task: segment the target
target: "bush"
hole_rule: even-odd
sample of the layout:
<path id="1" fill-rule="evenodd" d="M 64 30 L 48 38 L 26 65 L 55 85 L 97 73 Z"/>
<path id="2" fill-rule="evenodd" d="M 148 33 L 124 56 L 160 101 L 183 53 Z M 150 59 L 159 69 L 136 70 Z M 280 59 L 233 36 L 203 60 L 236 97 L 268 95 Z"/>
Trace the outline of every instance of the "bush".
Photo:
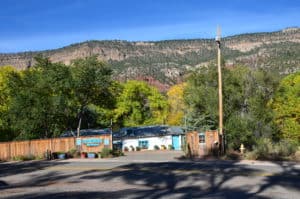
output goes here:
<path id="1" fill-rule="evenodd" d="M 124 156 L 124 153 L 120 150 L 112 150 L 108 148 L 103 148 L 100 154 L 101 158 L 106 158 L 115 157 Z"/>
<path id="2" fill-rule="evenodd" d="M 78 152 L 77 149 L 71 149 L 71 151 L 70 149 L 68 153 L 67 151 L 67 157 L 70 158 L 77 158 L 81 157 L 79 150 Z"/>
<path id="3" fill-rule="evenodd" d="M 34 160 L 37 158 L 33 155 L 19 155 L 21 156 L 16 156 L 12 158 L 12 160 L 17 161 L 25 161 Z"/>
<path id="4" fill-rule="evenodd" d="M 255 146 L 253 151 L 256 153 L 258 159 L 269 159 L 269 155 L 273 150 L 273 144 L 270 139 L 264 138 L 259 140 L 258 141 L 256 146 Z"/>
<path id="5" fill-rule="evenodd" d="M 160 150 L 159 146 L 157 145 L 155 145 L 154 148 L 156 150 Z"/>
<path id="6" fill-rule="evenodd" d="M 293 160 L 300 161 L 300 150 L 296 151 L 293 158 L 295 159 Z"/>
<path id="7" fill-rule="evenodd" d="M 141 149 L 141 147 L 137 146 L 136 149 L 136 151 L 140 151 Z"/>
<path id="8" fill-rule="evenodd" d="M 161 145 L 161 149 L 164 150 L 166 150 L 167 149 L 165 145 Z"/>
<path id="9" fill-rule="evenodd" d="M 107 148 L 103 148 L 101 152 L 101 158 L 105 158 L 109 157 L 111 153 L 111 149 Z"/>
<path id="10" fill-rule="evenodd" d="M 245 158 L 251 160 L 257 160 L 258 158 L 258 156 L 256 152 L 255 151 L 252 151 L 248 152 L 245 154 Z"/>
<path id="11" fill-rule="evenodd" d="M 277 155 L 282 156 L 288 156 L 292 155 L 296 152 L 297 148 L 296 144 L 289 142 L 286 140 L 282 140 L 284 141 L 280 141 L 279 144 L 274 146 L 275 147 L 274 150 L 275 151 Z"/>
<path id="12" fill-rule="evenodd" d="M 224 157 L 226 160 L 240 160 L 242 156 L 241 155 L 238 151 L 236 151 L 229 149 L 230 150 L 226 151 L 226 153 Z"/>
<path id="13" fill-rule="evenodd" d="M 129 150 L 129 149 L 126 145 L 124 148 L 125 153 L 126 152 L 130 151 Z"/>
<path id="14" fill-rule="evenodd" d="M 168 149 L 170 150 L 174 150 L 174 147 L 170 144 L 169 146 L 168 144 Z"/>
<path id="15" fill-rule="evenodd" d="M 114 158 L 115 157 L 124 156 L 124 153 L 120 150 L 112 150 L 112 154 Z"/>
<path id="16" fill-rule="evenodd" d="M 245 157 L 248 159 L 268 160 L 283 160 L 292 155 L 295 154 L 297 148 L 296 145 L 288 141 L 284 140 L 277 143 L 273 143 L 270 139 L 264 138 L 259 140 L 258 139 L 256 146 L 255 146 L 253 151 L 247 153 Z"/>

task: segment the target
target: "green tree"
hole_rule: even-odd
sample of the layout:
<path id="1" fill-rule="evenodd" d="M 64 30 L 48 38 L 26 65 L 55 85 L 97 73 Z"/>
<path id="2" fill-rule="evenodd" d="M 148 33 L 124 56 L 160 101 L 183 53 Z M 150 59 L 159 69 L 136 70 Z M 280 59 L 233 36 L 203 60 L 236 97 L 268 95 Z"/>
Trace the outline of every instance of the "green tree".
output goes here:
<path id="1" fill-rule="evenodd" d="M 289 75 L 282 79 L 279 86 L 277 90 L 274 99 L 270 103 L 271 108 L 274 110 L 275 116 L 275 123 L 277 124 L 280 131 L 280 137 L 286 139 L 296 142 L 300 143 L 300 72 Z"/>
<path id="2" fill-rule="evenodd" d="M 3 141 L 9 140 L 13 138 L 14 136 L 13 132 L 11 131 L 11 127 L 10 122 L 7 116 L 8 115 L 8 111 L 10 107 L 11 98 L 9 94 L 8 82 L 9 76 L 10 73 L 15 72 L 14 68 L 10 66 L 3 66 L 1 67 L 0 68 L 0 140 Z"/>
<path id="3" fill-rule="evenodd" d="M 96 57 L 94 56 L 82 59 L 78 59 L 74 60 L 72 64 L 73 78 L 73 87 L 74 97 L 73 106 L 77 109 L 77 113 L 78 123 L 77 130 L 80 130 L 82 121 L 87 115 L 91 115 L 91 106 L 94 105 L 98 106 L 98 111 L 100 107 L 101 108 L 113 108 L 115 103 L 114 95 L 113 97 L 112 92 L 112 88 L 113 82 L 111 78 L 112 72 L 111 68 L 102 62 L 98 61 Z"/>
<path id="4" fill-rule="evenodd" d="M 14 131 L 19 134 L 17 139 L 31 139 L 36 138 L 51 137 L 59 135 L 61 131 L 67 128 L 67 121 L 71 113 L 69 111 L 69 101 L 71 94 L 71 74 L 68 67 L 60 63 L 52 63 L 46 58 L 36 57 L 37 64 L 33 68 L 23 71 L 20 73 L 11 73 L 9 80 L 10 94 L 12 98 L 10 110 L 10 118 Z"/>
<path id="5" fill-rule="evenodd" d="M 278 83 L 278 77 L 269 72 L 258 70 L 250 70 L 249 68 L 241 66 L 237 66 L 233 68 L 223 68 L 223 83 L 224 127 L 229 147 L 236 149 L 243 143 L 249 148 L 254 144 L 256 137 L 272 137 L 275 131 L 274 125 L 272 121 L 273 115 L 267 105 L 268 101 L 273 97 L 274 91 Z M 218 128 L 218 105 L 217 82 L 217 71 L 214 65 L 209 67 L 200 69 L 189 76 L 185 93 L 185 100 L 187 107 L 187 118 L 188 125 L 194 129 L 205 130 Z"/>
<path id="6" fill-rule="evenodd" d="M 137 81 L 131 80 L 133 81 L 129 81 L 123 85 L 123 90 L 117 101 L 117 109 L 115 110 L 116 116 L 116 120 L 121 121 L 122 125 L 129 126 L 147 125 L 154 124 L 164 124 L 166 120 L 168 104 L 164 96 L 160 94 L 156 88 L 151 87 L 144 82 Z"/>
<path id="7" fill-rule="evenodd" d="M 202 68 L 197 71 L 192 72 L 189 76 L 187 80 L 187 85 L 184 91 L 184 100 L 186 107 L 186 123 L 190 130 L 195 130 L 195 129 L 203 131 L 203 130 L 216 129 L 218 124 L 217 121 L 218 115 L 218 110 L 217 108 L 218 104 L 217 83 L 216 79 L 217 75 L 217 71 L 215 66 L 211 66 L 208 68 Z"/>

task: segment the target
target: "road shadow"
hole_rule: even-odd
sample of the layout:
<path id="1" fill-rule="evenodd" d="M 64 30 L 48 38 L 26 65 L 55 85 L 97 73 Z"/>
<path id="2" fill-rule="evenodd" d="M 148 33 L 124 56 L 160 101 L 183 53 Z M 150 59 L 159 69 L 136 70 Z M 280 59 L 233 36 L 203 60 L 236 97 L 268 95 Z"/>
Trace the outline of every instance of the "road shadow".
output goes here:
<path id="1" fill-rule="evenodd" d="M 51 161 L 45 160 L 39 160 L 41 161 L 37 161 L 9 162 L 0 162 L 0 177 L 4 177 L 13 175 L 22 174 L 44 169 L 52 166 L 68 164 L 67 162 L 62 162 L 58 160 Z"/>
<path id="2" fill-rule="evenodd" d="M 10 199 L 26 199 L 49 198 L 57 199 L 70 198 L 145 198 L 149 199 L 164 198 L 218 198 L 222 199 L 233 198 L 247 198 L 270 199 L 275 197 L 264 193 L 264 192 L 276 186 L 279 186 L 296 192 L 300 190 L 300 170 L 296 168 L 293 163 L 276 163 L 280 169 L 271 175 L 263 175 L 268 171 L 250 167 L 247 165 L 241 165 L 234 161 L 198 161 L 196 162 L 176 162 L 142 163 L 135 163 L 129 164 L 115 168 L 113 170 L 104 172 L 93 170 L 70 174 L 58 172 L 52 172 L 32 178 L 29 182 L 24 182 L 18 187 L 45 187 L 62 181 L 70 183 L 81 183 L 81 189 L 77 191 L 53 192 L 49 193 L 45 192 L 37 192 L 18 196 L 6 197 Z M 95 191 L 85 191 L 84 184 L 88 181 L 92 181 L 95 185 Z M 97 180 L 99 184 L 104 182 L 110 185 L 112 189 L 108 190 L 104 190 L 97 186 Z M 121 187 L 115 187 L 114 182 L 120 182 L 135 188 Z M 251 184 L 247 184 L 247 180 L 250 181 L 255 178 L 259 178 L 259 183 Z M 278 198 L 284 198 L 287 196 L 278 195 Z M 4 186 L 2 190 L 9 189 Z M 246 184 L 244 187 L 242 183 Z"/>

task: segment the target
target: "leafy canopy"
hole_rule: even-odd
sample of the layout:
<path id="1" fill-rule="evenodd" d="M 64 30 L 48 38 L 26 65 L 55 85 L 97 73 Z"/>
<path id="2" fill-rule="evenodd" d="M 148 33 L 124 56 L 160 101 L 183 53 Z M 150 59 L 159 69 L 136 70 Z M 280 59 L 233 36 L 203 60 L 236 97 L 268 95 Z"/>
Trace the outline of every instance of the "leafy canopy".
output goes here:
<path id="1" fill-rule="evenodd" d="M 280 137 L 286 139 L 296 142 L 300 143 L 300 72 L 289 75 L 282 79 L 279 86 L 277 90 L 274 99 L 270 103 L 270 104 L 274 111 L 275 117 L 275 122 L 278 126 L 280 130 Z"/>
<path id="2" fill-rule="evenodd" d="M 116 116 L 116 120 L 121 120 L 124 126 L 133 126 L 155 124 L 164 124 L 166 119 L 167 113 L 167 101 L 164 96 L 162 96 L 156 88 L 151 87 L 144 82 L 136 81 L 132 80 L 127 82 L 123 85 L 123 90 L 117 100 L 117 109 L 115 110 Z"/>

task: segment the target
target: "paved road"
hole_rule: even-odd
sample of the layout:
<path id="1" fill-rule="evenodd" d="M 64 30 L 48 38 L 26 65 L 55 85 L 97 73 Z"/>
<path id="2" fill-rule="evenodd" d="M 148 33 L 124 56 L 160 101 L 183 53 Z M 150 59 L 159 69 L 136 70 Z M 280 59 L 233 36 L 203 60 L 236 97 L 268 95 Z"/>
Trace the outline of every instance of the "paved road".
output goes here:
<path id="1" fill-rule="evenodd" d="M 174 151 L 152 151 L 148 152 L 132 152 L 123 157 L 109 159 L 50 161 L 36 161 L 21 163 L 0 163 L 0 198 L 18 199 L 55 198 L 53 199 L 72 198 L 173 198 L 276 198 L 300 198 L 300 165 L 296 163 L 244 161 L 240 162 L 228 161 L 195 161 L 183 160 L 179 157 L 184 154 Z"/>

